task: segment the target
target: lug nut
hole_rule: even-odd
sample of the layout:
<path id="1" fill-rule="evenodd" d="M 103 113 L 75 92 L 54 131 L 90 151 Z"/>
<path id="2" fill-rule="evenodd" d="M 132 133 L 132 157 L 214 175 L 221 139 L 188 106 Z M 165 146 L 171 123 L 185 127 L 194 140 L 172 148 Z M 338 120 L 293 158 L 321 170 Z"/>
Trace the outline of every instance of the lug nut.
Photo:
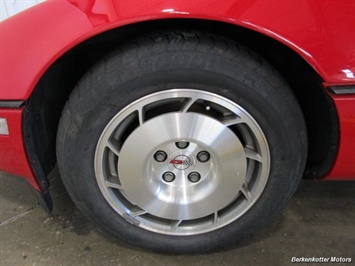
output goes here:
<path id="1" fill-rule="evenodd" d="M 201 178 L 200 174 L 196 172 L 191 172 L 188 176 L 188 180 L 193 183 L 194 183 L 198 182 Z"/>
<path id="2" fill-rule="evenodd" d="M 181 149 L 185 149 L 189 146 L 189 142 L 176 142 L 175 144 L 177 148 Z"/>
<path id="3" fill-rule="evenodd" d="M 162 177 L 165 182 L 171 182 L 175 180 L 175 176 L 174 173 L 170 172 L 165 172 Z"/>
<path id="4" fill-rule="evenodd" d="M 197 159 L 198 161 L 203 163 L 208 161 L 210 158 L 210 154 L 206 151 L 202 151 L 197 154 Z"/>
<path id="5" fill-rule="evenodd" d="M 154 154 L 154 159 L 158 162 L 164 162 L 167 158 L 167 154 L 163 151 L 160 150 L 158 151 Z"/>

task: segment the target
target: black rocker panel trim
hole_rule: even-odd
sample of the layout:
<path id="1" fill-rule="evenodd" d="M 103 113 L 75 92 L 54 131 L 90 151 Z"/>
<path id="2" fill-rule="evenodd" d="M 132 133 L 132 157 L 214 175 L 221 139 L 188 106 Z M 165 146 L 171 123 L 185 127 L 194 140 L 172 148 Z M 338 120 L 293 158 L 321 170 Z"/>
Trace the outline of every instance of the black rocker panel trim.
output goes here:
<path id="1" fill-rule="evenodd" d="M 4 100 L 0 100 L 0 108 L 19 108 L 23 106 L 25 102 L 25 101 L 9 100 L 10 101 Z"/>
<path id="2" fill-rule="evenodd" d="M 344 86 L 329 86 L 328 89 L 331 92 L 337 95 L 344 95 L 351 94 L 355 94 L 355 85 L 346 85 Z"/>

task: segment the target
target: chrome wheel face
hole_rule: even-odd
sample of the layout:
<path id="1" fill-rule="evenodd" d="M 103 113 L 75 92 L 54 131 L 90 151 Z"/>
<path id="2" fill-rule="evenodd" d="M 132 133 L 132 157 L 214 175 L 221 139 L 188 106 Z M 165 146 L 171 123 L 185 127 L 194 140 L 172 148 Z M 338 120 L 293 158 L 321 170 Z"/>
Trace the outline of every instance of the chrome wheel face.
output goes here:
<path id="1" fill-rule="evenodd" d="M 237 104 L 221 96 L 209 92 L 190 89 L 173 89 L 148 95 L 130 104 L 114 116 L 103 131 L 97 145 L 95 155 L 95 173 L 100 190 L 111 207 L 120 215 L 129 222 L 150 231 L 170 235 L 192 235 L 204 233 L 223 227 L 239 218 L 253 206 L 262 193 L 268 179 L 270 163 L 270 156 L 267 141 L 260 127 L 250 114 Z"/>

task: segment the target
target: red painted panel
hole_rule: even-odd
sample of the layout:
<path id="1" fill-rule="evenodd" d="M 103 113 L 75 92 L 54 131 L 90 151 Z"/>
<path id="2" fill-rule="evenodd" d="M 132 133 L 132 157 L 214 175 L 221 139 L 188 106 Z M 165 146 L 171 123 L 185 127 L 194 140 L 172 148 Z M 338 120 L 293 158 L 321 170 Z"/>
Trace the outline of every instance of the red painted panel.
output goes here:
<path id="1" fill-rule="evenodd" d="M 26 156 L 23 142 L 22 129 L 21 127 L 22 123 L 22 109 L 0 109 L 0 118 L 6 118 L 8 125 L 9 135 L 0 135 L 0 169 L 18 176 L 22 177 L 28 181 L 35 189 L 40 190 L 39 186 L 36 180 L 33 175 Z"/>
<path id="2" fill-rule="evenodd" d="M 334 101 L 338 111 L 340 126 L 340 132 L 341 134 L 339 150 L 335 165 L 330 173 L 326 178 L 330 180 L 335 179 L 341 180 L 344 179 L 355 179 L 355 96 L 333 96 Z"/>
<path id="3" fill-rule="evenodd" d="M 0 100 L 23 100 L 28 98 L 36 84 L 45 71 L 54 61 L 57 55 L 61 54 L 68 44 L 79 37 L 92 28 L 86 17 L 83 17 L 81 11 L 74 7 L 66 1 L 58 1 L 58 4 L 46 2 L 32 8 L 14 16 L 0 23 L 0 32 L 1 36 L 0 41 Z"/>
<path id="4" fill-rule="evenodd" d="M 0 23 L 0 100 L 26 100 L 43 74 L 55 60 L 81 42 L 99 33 L 128 24 L 156 19 L 189 18 L 216 20 L 245 27 L 267 35 L 287 45 L 301 55 L 321 76 L 329 84 L 339 85 L 344 84 L 355 84 L 355 0 L 322 0 L 275 1 L 255 0 L 146 0 L 50 0 Z M 38 185 L 33 177 L 24 152 L 21 133 L 21 110 L 0 110 L 1 117 L 6 117 L 10 124 L 10 137 L 0 136 L 0 168 L 26 178 L 38 190 Z M 355 134 L 354 123 L 354 99 L 347 97 L 333 97 L 340 117 L 341 137 L 338 159 L 328 179 L 354 177 L 354 143 L 353 138 Z"/>
<path id="5" fill-rule="evenodd" d="M 355 59 L 355 2 L 351 0 L 320 0 L 279 1 L 277 2 L 261 0 L 226 0 L 222 1 L 212 0 L 152 0 L 148 1 L 134 0 L 90 0 L 86 1 L 76 0 L 51 0 L 32 8 L 9 19 L 0 24 L 1 39 L 0 68 L 0 99 L 26 100 L 41 76 L 56 59 L 82 41 L 101 32 L 124 25 L 136 22 L 157 19 L 180 18 L 191 18 L 215 20 L 242 26 L 258 31 L 278 40 L 292 48 L 308 61 L 318 72 L 326 82 L 336 84 L 355 83 Z"/>

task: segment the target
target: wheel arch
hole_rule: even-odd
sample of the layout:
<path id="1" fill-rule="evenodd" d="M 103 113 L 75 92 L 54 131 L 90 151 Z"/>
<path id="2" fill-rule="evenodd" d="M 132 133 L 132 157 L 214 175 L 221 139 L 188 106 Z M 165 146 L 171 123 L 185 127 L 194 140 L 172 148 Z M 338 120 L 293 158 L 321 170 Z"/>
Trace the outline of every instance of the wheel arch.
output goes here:
<path id="1" fill-rule="evenodd" d="M 310 176 L 321 177 L 330 171 L 337 151 L 338 141 L 338 122 L 335 108 L 332 101 L 327 95 L 322 84 L 323 80 L 310 64 L 300 55 L 284 43 L 250 29 L 223 22 L 198 19 L 166 19 L 163 24 L 161 19 L 136 23 L 110 30 L 92 37 L 80 43 L 59 57 L 46 71 L 39 80 L 26 104 L 24 115 L 24 123 L 23 127 L 25 144 L 29 160 L 43 189 L 49 185 L 46 177 L 56 163 L 55 142 L 59 118 L 70 93 L 80 79 L 90 68 L 97 61 L 124 42 L 135 38 L 143 34 L 159 30 L 193 29 L 217 34 L 238 41 L 261 55 L 277 69 L 290 85 L 300 103 L 306 122 L 308 130 L 309 148 L 306 175 Z"/>

